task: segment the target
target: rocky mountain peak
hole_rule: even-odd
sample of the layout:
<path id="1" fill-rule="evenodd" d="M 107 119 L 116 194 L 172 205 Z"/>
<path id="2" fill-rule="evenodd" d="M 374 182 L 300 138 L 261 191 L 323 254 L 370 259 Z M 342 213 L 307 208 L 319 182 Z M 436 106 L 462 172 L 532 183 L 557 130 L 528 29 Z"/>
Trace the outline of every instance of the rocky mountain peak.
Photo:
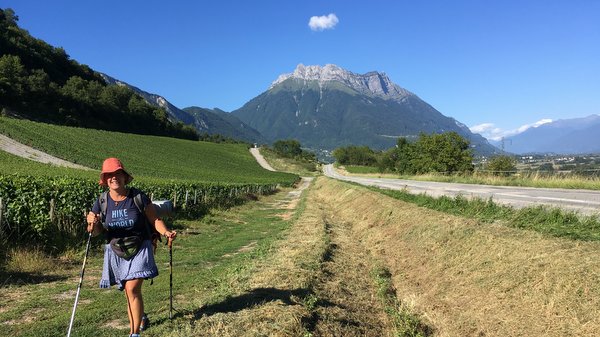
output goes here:
<path id="1" fill-rule="evenodd" d="M 291 78 L 304 81 L 317 81 L 320 87 L 326 86 L 327 82 L 333 81 L 340 82 L 362 94 L 379 97 L 384 99 L 401 100 L 407 96 L 413 95 L 413 94 L 397 85 L 392 82 L 385 73 L 381 73 L 374 71 L 363 74 L 358 74 L 351 72 L 333 64 L 326 64 L 325 66 L 315 65 L 306 66 L 300 63 L 296 68 L 293 73 L 282 74 L 271 84 L 270 89 Z"/>

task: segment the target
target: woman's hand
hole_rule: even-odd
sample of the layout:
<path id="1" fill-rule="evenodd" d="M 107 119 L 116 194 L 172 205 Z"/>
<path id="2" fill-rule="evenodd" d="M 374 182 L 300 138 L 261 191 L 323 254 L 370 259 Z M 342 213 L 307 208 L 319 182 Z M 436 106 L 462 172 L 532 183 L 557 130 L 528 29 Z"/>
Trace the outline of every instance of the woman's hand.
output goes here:
<path id="1" fill-rule="evenodd" d="M 163 235 L 164 236 L 170 241 L 174 240 L 177 235 L 176 231 L 172 231 L 168 230 L 164 232 Z"/>
<path id="2" fill-rule="evenodd" d="M 99 234 L 100 230 L 100 218 L 99 214 L 96 214 L 92 212 L 89 212 L 87 216 L 87 232 L 92 234 L 94 236 L 98 234 Z"/>

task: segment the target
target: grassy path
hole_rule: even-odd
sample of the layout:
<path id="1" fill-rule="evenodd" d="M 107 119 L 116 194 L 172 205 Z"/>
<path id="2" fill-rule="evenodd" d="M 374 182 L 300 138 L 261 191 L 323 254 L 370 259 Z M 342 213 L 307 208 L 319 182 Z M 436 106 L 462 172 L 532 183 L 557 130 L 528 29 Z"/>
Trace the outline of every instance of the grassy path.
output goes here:
<path id="1" fill-rule="evenodd" d="M 328 202 L 312 188 L 299 206 L 300 211 L 296 220 L 285 236 L 274 245 L 270 255 L 256 264 L 247 277 L 239 277 L 229 285 L 233 289 L 238 289 L 236 295 L 218 303 L 203 308 L 201 316 L 176 336 L 206 335 L 217 336 L 392 336 L 394 331 L 384 308 L 384 303 L 378 295 L 378 288 L 372 273 L 375 265 L 369 254 L 344 223 L 334 223 L 328 220 L 331 214 Z"/>
<path id="2" fill-rule="evenodd" d="M 289 208 L 290 201 L 299 197 L 298 193 L 287 189 L 275 195 L 226 211 L 215 212 L 200 220 L 176 221 L 174 225 L 181 233 L 173 247 L 175 308 L 177 312 L 172 322 L 168 320 L 169 287 L 168 266 L 168 250 L 163 246 L 159 247 L 156 256 L 160 274 L 151 286 L 147 281 L 144 285 L 144 298 L 146 309 L 152 320 L 154 326 L 143 335 L 148 336 L 169 336 L 205 313 L 204 308 L 223 302 L 236 291 L 230 285 L 231 281 L 247 275 L 255 264 L 266 256 L 271 246 L 290 226 L 294 208 Z M 60 336 L 66 334 L 81 265 L 83 251 L 70 259 L 50 261 L 42 260 L 38 265 L 37 271 L 13 272 L 0 281 L 3 287 L 0 299 L 0 328 L 2 335 L 21 336 Z M 101 249 L 98 241 L 96 246 L 90 254 L 73 330 L 73 336 L 124 336 L 129 332 L 124 295 L 116 289 L 106 290 L 98 288 L 102 261 Z"/>

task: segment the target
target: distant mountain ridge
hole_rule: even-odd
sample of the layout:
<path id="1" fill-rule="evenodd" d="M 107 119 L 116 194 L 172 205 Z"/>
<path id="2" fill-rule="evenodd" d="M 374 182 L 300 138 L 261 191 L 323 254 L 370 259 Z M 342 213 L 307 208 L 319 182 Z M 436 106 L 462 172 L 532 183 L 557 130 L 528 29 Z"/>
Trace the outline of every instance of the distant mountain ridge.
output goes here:
<path id="1" fill-rule="evenodd" d="M 438 133 L 454 131 L 469 140 L 477 154 L 491 154 L 499 151 L 481 136 L 473 133 L 463 124 L 450 117 L 445 116 L 409 91 L 393 83 L 384 73 L 374 72 L 363 74 L 357 74 L 330 64 L 323 66 L 305 66 L 301 64 L 291 73 L 280 75 L 267 90 L 231 113 L 260 132 L 270 141 L 293 138 L 298 140 L 305 146 L 316 149 L 333 149 L 340 146 L 355 145 L 366 145 L 380 150 L 394 146 L 398 137 L 416 138 L 419 133 Z"/>
<path id="2" fill-rule="evenodd" d="M 252 143 L 265 143 L 266 141 L 262 135 L 256 130 L 244 123 L 236 117 L 220 109 L 208 109 L 194 106 L 184 108 L 183 111 L 194 117 L 197 123 L 201 123 L 203 129 L 205 129 L 208 134 L 218 134 L 223 136 L 246 141 Z"/>
<path id="3" fill-rule="evenodd" d="M 191 107 L 180 109 L 172 104 L 162 96 L 156 94 L 152 94 L 127 83 L 114 78 L 105 74 L 99 73 L 108 84 L 127 86 L 145 99 L 148 103 L 166 110 L 171 120 L 175 122 L 181 122 L 188 125 L 193 125 L 199 133 L 216 134 L 253 143 L 265 141 L 260 133 L 244 123 L 236 117 L 218 109 L 209 109 L 197 107 Z"/>
<path id="4" fill-rule="evenodd" d="M 516 154 L 537 153 L 574 154 L 600 153 L 600 115 L 591 115 L 586 117 L 570 119 L 558 120 L 535 127 L 530 128 L 520 134 L 510 137 L 506 137 L 504 141 L 505 150 Z"/>

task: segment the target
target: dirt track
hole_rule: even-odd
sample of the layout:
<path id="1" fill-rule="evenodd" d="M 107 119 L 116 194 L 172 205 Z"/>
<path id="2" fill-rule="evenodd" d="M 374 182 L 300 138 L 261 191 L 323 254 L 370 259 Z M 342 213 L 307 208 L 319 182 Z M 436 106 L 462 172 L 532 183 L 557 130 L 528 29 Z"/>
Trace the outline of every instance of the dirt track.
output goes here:
<path id="1" fill-rule="evenodd" d="M 260 153 L 258 148 L 251 148 L 250 151 L 251 153 L 255 158 L 261 167 L 265 168 L 267 170 L 271 171 L 275 171 L 272 166 L 268 163 Z"/>
<path id="2" fill-rule="evenodd" d="M 25 158 L 43 163 L 47 163 L 55 165 L 87 170 L 91 170 L 90 168 L 82 166 L 77 164 L 71 163 L 59 158 L 50 155 L 28 146 L 18 142 L 4 135 L 0 134 L 0 150 Z"/>

